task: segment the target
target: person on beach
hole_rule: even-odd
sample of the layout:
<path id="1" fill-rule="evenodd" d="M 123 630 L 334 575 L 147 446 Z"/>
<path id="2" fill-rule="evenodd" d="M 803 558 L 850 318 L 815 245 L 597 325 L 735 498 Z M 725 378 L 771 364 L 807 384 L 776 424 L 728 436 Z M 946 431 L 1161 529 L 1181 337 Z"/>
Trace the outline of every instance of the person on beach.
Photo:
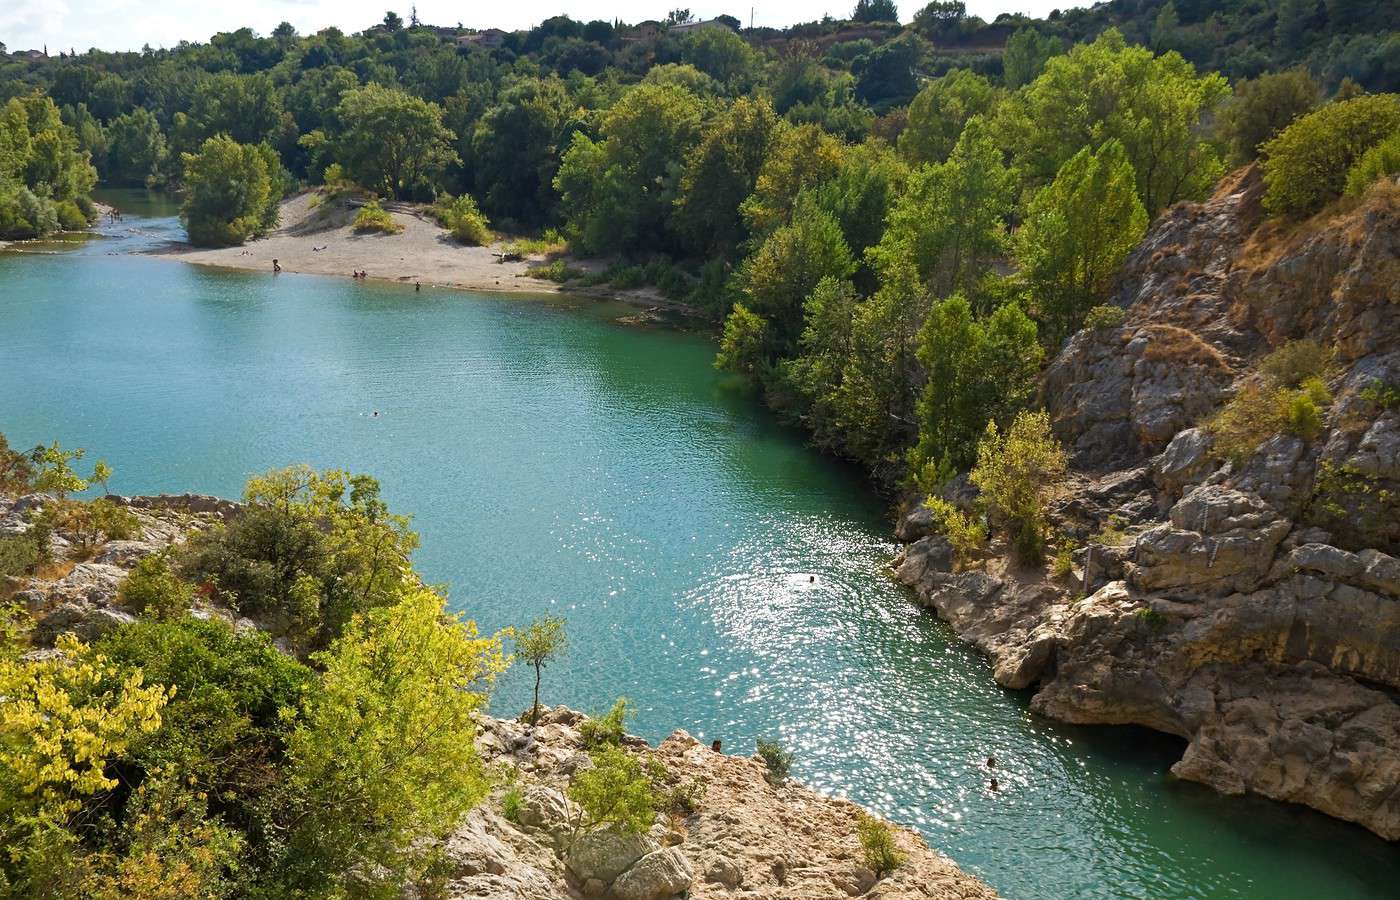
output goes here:
<path id="1" fill-rule="evenodd" d="M 272 261 L 274 273 L 281 273 L 281 267 L 278 259 L 274 258 Z"/>

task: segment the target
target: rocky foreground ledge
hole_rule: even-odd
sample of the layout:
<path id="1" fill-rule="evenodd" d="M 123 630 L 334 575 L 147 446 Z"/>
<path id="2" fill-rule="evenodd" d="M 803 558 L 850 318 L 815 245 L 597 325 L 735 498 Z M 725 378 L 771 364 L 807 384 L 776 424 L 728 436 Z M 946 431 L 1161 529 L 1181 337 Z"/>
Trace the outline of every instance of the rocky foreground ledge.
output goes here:
<path id="1" fill-rule="evenodd" d="M 537 725 L 479 715 L 478 749 L 483 766 L 500 784 L 445 842 L 446 897 L 539 900 L 596 896 L 621 900 L 667 900 L 671 898 L 929 898 L 933 900 L 989 900 L 997 895 L 907 828 L 895 827 L 894 840 L 906 861 L 883 879 L 866 866 L 857 835 L 858 807 L 792 782 L 770 785 L 761 760 L 717 753 L 680 730 L 654 748 L 639 738 L 624 736 L 621 747 L 639 760 L 661 762 L 671 786 L 685 786 L 693 800 L 689 812 L 664 814 L 647 835 L 626 836 L 609 833 L 575 834 L 577 811 L 566 797 L 572 776 L 594 765 L 580 734 L 584 715 L 561 707 L 543 712 Z M 118 586 L 141 557 L 178 544 L 196 530 L 214 527 L 239 514 L 240 504 L 200 494 L 108 498 L 132 511 L 141 528 L 134 540 L 109 541 L 80 554 L 62 533 L 51 538 L 57 564 L 15 593 L 35 620 L 33 654 L 46 655 L 55 636 L 70 631 L 89 641 L 137 619 L 118 602 Z M 0 534 L 25 531 L 29 514 L 47 500 L 42 494 L 17 498 L 0 496 Z M 259 627 L 255 622 L 197 599 L 192 615 L 223 618 L 240 630 Z M 504 803 L 508 791 L 514 793 L 520 808 L 508 817 Z"/>
<path id="2" fill-rule="evenodd" d="M 622 900 L 651 900 L 679 895 L 691 898 L 924 898 L 978 900 L 997 896 L 990 888 L 966 873 L 908 829 L 896 828 L 896 844 L 907 856 L 903 865 L 881 880 L 865 865 L 857 838 L 857 805 L 822 795 L 791 780 L 778 787 L 768 783 L 761 760 L 718 753 L 679 730 L 653 748 L 637 738 L 624 739 L 624 747 L 634 755 L 662 763 L 674 784 L 696 784 L 702 791 L 693 814 L 664 816 L 645 836 L 586 835 L 570 844 L 571 813 L 565 791 L 574 773 L 592 765 L 577 729 L 585 716 L 562 707 L 544 713 L 535 729 L 514 721 L 483 717 L 478 745 L 484 762 L 503 765 L 516 774 L 524 798 L 518 823 L 506 819 L 501 806 L 502 790 L 473 811 L 445 848 L 458 874 L 449 884 L 450 896 L 536 900 L 604 895 Z"/>

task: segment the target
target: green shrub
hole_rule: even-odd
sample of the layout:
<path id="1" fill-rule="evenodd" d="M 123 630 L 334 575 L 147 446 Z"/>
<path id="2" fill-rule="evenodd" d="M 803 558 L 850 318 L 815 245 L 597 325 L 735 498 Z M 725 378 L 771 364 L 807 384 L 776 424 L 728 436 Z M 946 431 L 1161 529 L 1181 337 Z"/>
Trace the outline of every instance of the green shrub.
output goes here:
<path id="1" fill-rule="evenodd" d="M 81 553 L 88 554 L 103 540 L 128 540 L 137 536 L 140 531 L 139 520 L 127 509 L 102 498 L 89 502 L 61 499 L 46 504 L 35 519 L 47 527 L 70 536 Z"/>
<path id="2" fill-rule="evenodd" d="M 1063 578 L 1073 573 L 1073 554 L 1078 549 L 1076 543 L 1068 538 L 1063 538 L 1055 544 L 1055 551 L 1051 561 L 1051 573 L 1054 578 Z"/>
<path id="3" fill-rule="evenodd" d="M 143 556 L 123 581 L 118 590 L 118 602 L 135 612 L 163 621 L 182 617 L 189 609 L 193 599 L 193 587 L 176 576 L 171 567 L 168 554 L 163 552 Z"/>
<path id="4" fill-rule="evenodd" d="M 1265 158 L 1263 173 L 1266 189 L 1263 205 L 1270 213 L 1298 217 L 1310 215 L 1341 195 L 1347 187 L 1350 171 L 1374 147 L 1400 129 L 1400 96 L 1393 94 L 1376 94 L 1330 103 L 1298 119 L 1262 147 Z"/>
<path id="5" fill-rule="evenodd" d="M 1111 514 L 1097 534 L 1093 537 L 1093 542 L 1105 546 L 1114 547 L 1126 545 L 1130 538 L 1127 519 L 1117 514 Z"/>
<path id="6" fill-rule="evenodd" d="M 699 810 L 707 791 L 707 786 L 694 778 L 678 783 L 670 788 L 666 795 L 665 808 L 676 814 L 686 816 L 692 815 Z"/>
<path id="7" fill-rule="evenodd" d="M 561 259 L 544 264 L 529 267 L 526 274 L 532 277 L 552 281 L 561 284 L 581 278 L 588 274 L 583 270 L 569 265 Z"/>
<path id="8" fill-rule="evenodd" d="M 442 226 L 450 230 L 454 237 L 461 243 L 474 246 L 484 245 L 492 241 L 492 235 L 488 227 L 488 220 L 480 210 L 474 198 L 465 194 L 454 199 L 449 195 L 442 195 L 432 208 L 432 214 Z"/>
<path id="9" fill-rule="evenodd" d="M 1325 377 L 1333 361 L 1334 351 L 1308 339 L 1287 342 L 1263 358 L 1258 366 L 1260 371 L 1273 387 L 1296 388 L 1309 379 Z"/>
<path id="10" fill-rule="evenodd" d="M 593 766 L 577 773 L 568 788 L 569 797 L 577 804 L 581 816 L 578 826 L 592 829 L 612 828 L 625 833 L 638 834 L 646 832 L 654 823 L 660 803 L 655 790 L 652 778 L 639 761 L 620 748 L 610 746 L 592 751 Z"/>
<path id="11" fill-rule="evenodd" d="M 1347 196 L 1359 196 L 1372 184 L 1386 177 L 1400 174 L 1400 131 L 1397 131 L 1366 152 L 1348 172 L 1345 190 Z"/>
<path id="12" fill-rule="evenodd" d="M 788 777 L 792 763 L 794 759 L 794 754 L 775 742 L 760 737 L 756 742 L 757 753 L 766 766 L 765 778 L 772 784 L 776 786 L 783 784 Z"/>
<path id="13" fill-rule="evenodd" d="M 875 872 L 877 878 L 881 878 L 905 863 L 906 857 L 897 847 L 894 838 L 894 829 L 888 822 L 862 812 L 858 816 L 857 824 L 858 836 L 866 866 Z"/>
<path id="14" fill-rule="evenodd" d="M 30 531 L 22 534 L 6 535 L 0 536 L 0 579 L 9 576 L 22 576 L 27 574 L 45 560 L 45 553 L 36 540 L 32 537 Z"/>
<path id="15" fill-rule="evenodd" d="M 983 500 L 1000 519 L 1009 536 L 1013 553 L 1022 563 L 1037 564 L 1043 560 L 1046 526 L 1045 509 L 1050 493 L 1067 471 L 1066 453 L 1052 435 L 1048 415 L 1044 411 L 1019 413 L 1004 437 L 993 422 L 989 422 L 985 433 L 977 448 L 977 462 L 970 475 L 971 481 L 981 489 Z"/>
<path id="16" fill-rule="evenodd" d="M 74 200 L 61 200 L 54 205 L 59 224 L 64 230 L 79 230 L 87 227 L 91 223 Z"/>
<path id="17" fill-rule="evenodd" d="M 1358 392 L 1358 398 L 1370 407 L 1378 412 L 1394 410 L 1400 408 L 1400 386 L 1392 384 L 1376 379 Z"/>
<path id="18" fill-rule="evenodd" d="M 405 518 L 389 513 L 374 478 L 333 470 L 321 472 L 297 465 L 250 479 L 244 493 L 245 509 L 232 523 L 193 535 L 180 555 L 179 568 L 183 578 L 212 592 L 220 602 L 260 621 L 266 628 L 288 637 L 299 650 L 307 651 L 326 646 L 357 613 L 396 602 L 412 575 L 405 561 L 418 543 Z"/>
<path id="19" fill-rule="evenodd" d="M 1332 351 L 1310 341 L 1295 341 L 1282 346 L 1261 360 L 1259 383 L 1246 385 L 1204 425 L 1212 435 L 1216 452 L 1240 465 L 1265 441 L 1276 434 L 1285 433 L 1311 440 L 1324 431 L 1324 413 L 1333 400 L 1324 380 L 1331 365 Z"/>
<path id="20" fill-rule="evenodd" d="M 961 562 L 968 560 L 976 553 L 985 548 L 988 536 L 985 524 L 978 519 L 962 512 L 949 502 L 938 496 L 930 496 L 925 502 L 926 507 L 932 512 L 935 529 L 948 538 L 957 559 Z"/>
<path id="21" fill-rule="evenodd" d="M 622 290 L 627 290 L 642 287 L 646 282 L 646 273 L 642 266 L 628 265 L 616 269 L 613 273 L 610 280 L 613 287 Z"/>
<path id="22" fill-rule="evenodd" d="M 593 749 L 605 746 L 619 746 L 625 734 L 625 723 L 632 713 L 629 703 L 626 698 L 619 698 L 605 715 L 598 717 L 589 717 L 580 726 L 580 735 L 586 749 Z"/>
<path id="23" fill-rule="evenodd" d="M 1347 464 L 1339 465 L 1322 459 L 1314 480 L 1313 493 L 1304 511 L 1303 520 L 1306 524 L 1319 526 L 1333 533 L 1333 543 L 1345 549 L 1375 548 L 1391 555 L 1400 554 L 1400 490 L 1394 482 Z"/>
<path id="24" fill-rule="evenodd" d="M 383 209 L 377 200 L 370 200 L 362 206 L 353 223 L 353 230 L 358 233 L 379 233 L 392 235 L 403 231 L 403 226 L 395 221 L 389 213 Z"/>
<path id="25" fill-rule="evenodd" d="M 1087 313 L 1084 322 L 1084 327 L 1091 330 L 1103 330 L 1116 328 L 1122 325 L 1126 318 L 1126 311 L 1120 307 L 1109 305 L 1100 305 L 1092 307 Z"/>
<path id="26" fill-rule="evenodd" d="M 1318 380 L 1310 380 L 1309 384 L 1314 386 L 1314 390 L 1304 389 L 1286 393 L 1280 400 L 1283 406 L 1283 431 L 1291 435 L 1311 440 L 1320 435 L 1324 429 L 1323 416 L 1318 399 L 1319 393 L 1315 388 L 1320 387 L 1321 396 L 1327 397 L 1326 387 Z"/>
<path id="27" fill-rule="evenodd" d="M 1134 611 L 1134 616 L 1141 621 L 1147 624 L 1152 631 L 1156 632 L 1160 631 L 1166 627 L 1168 623 L 1168 617 L 1162 613 L 1148 606 L 1143 606 Z"/>
<path id="28" fill-rule="evenodd" d="M 509 821 L 516 824 L 520 824 L 520 817 L 523 804 L 523 791 L 517 786 L 510 786 L 502 796 L 501 804 L 503 816 Z"/>

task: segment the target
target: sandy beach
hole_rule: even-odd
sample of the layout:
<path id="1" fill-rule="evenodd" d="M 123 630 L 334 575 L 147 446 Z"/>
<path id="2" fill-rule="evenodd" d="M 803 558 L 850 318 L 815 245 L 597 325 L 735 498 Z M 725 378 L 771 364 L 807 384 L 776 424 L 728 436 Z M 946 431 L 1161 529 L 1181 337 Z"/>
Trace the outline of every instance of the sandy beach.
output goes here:
<path id="1" fill-rule="evenodd" d="M 526 270 L 540 259 L 502 262 L 492 254 L 501 250 L 501 244 L 481 247 L 462 246 L 444 229 L 407 204 L 385 204 L 395 221 L 404 227 L 399 234 L 355 233 L 350 226 L 357 211 L 341 201 L 313 204 L 314 193 L 307 192 L 283 201 L 278 229 L 243 246 L 207 249 L 176 245 L 152 254 L 197 264 L 272 272 L 274 258 L 286 272 L 350 277 L 354 271 L 366 271 L 370 279 L 499 292 L 558 293 L 559 284 L 527 276 Z M 655 298 L 621 296 L 610 291 L 608 295 L 638 303 L 655 302 Z M 570 262 L 578 268 L 590 268 L 587 262 Z"/>

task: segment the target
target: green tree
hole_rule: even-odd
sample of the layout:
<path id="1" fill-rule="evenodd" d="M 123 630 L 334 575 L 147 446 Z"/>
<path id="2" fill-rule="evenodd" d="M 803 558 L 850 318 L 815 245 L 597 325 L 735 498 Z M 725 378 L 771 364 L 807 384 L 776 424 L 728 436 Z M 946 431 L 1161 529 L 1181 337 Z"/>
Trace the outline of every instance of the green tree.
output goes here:
<path id="1" fill-rule="evenodd" d="M 1020 562 L 1038 565 L 1043 559 L 1047 525 L 1046 508 L 1050 492 L 1063 478 L 1067 470 L 1066 454 L 1052 435 L 1047 413 L 1040 411 L 1018 413 L 1008 432 L 1003 433 L 994 422 L 989 422 L 984 435 L 977 447 L 977 462 L 971 473 L 971 481 L 981 490 L 983 501 L 1009 536 L 1013 552 Z"/>
<path id="2" fill-rule="evenodd" d="M 1272 138 L 1298 117 L 1307 113 L 1317 105 L 1322 90 L 1305 68 L 1295 68 L 1286 71 L 1266 74 L 1239 82 L 1230 101 L 1222 111 L 1219 125 L 1221 137 L 1228 142 L 1234 160 L 1238 163 L 1248 162 L 1257 156 L 1260 146 Z"/>
<path id="3" fill-rule="evenodd" d="M 83 447 L 65 451 L 57 441 L 50 445 L 37 447 L 30 453 L 36 472 L 33 481 L 34 490 L 43 493 L 53 493 L 62 501 L 71 493 L 76 493 L 86 490 L 89 486 L 88 480 L 81 478 L 71 466 L 85 455 Z"/>
<path id="4" fill-rule="evenodd" d="M 445 168 L 459 160 L 451 145 L 456 138 L 443 124 L 442 107 L 399 90 L 376 84 L 370 84 L 344 93 L 335 113 L 343 129 L 332 139 L 335 158 L 356 182 L 393 197 L 429 194 L 440 185 Z"/>
<path id="5" fill-rule="evenodd" d="M 1080 327 L 1088 310 L 1105 299 L 1117 270 L 1147 230 L 1147 215 L 1135 188 L 1135 173 L 1120 143 L 1112 139 L 1094 152 L 1086 147 L 1064 164 L 1054 181 L 1034 196 L 1015 239 L 1016 253 L 1022 276 L 1031 289 L 1040 320 L 1045 324 L 1047 342 L 1053 346 Z"/>
<path id="6" fill-rule="evenodd" d="M 524 628 L 514 632 L 515 654 L 534 669 L 535 677 L 533 700 L 530 712 L 530 725 L 537 723 L 539 709 L 539 693 L 543 668 L 549 663 L 559 658 L 568 646 L 564 619 L 556 616 L 546 616 L 532 622 Z"/>
<path id="7" fill-rule="evenodd" d="M 751 311 L 741 303 L 735 303 L 724 323 L 719 350 L 714 363 L 716 368 L 750 376 L 760 374 L 765 368 L 769 355 L 769 325 L 765 319 Z"/>
<path id="8" fill-rule="evenodd" d="M 1300 217 L 1312 214 L 1343 193 L 1349 171 L 1366 152 L 1400 128 L 1400 94 L 1377 94 L 1328 104 L 1296 120 L 1260 149 L 1265 157 L 1263 175 L 1266 186 L 1264 206 L 1270 213 Z"/>
<path id="9" fill-rule="evenodd" d="M 911 164 L 938 163 L 947 159 L 969 120 L 975 116 L 989 114 L 999 99 L 999 92 L 987 79 L 967 69 L 955 69 L 940 78 L 932 80 L 919 92 L 909 107 L 907 126 L 897 139 L 900 152 Z"/>
<path id="10" fill-rule="evenodd" d="M 555 218 L 559 199 L 553 184 L 565 146 L 572 133 L 569 124 L 574 111 L 566 87 L 557 77 L 523 79 L 505 88 L 473 129 L 471 137 L 471 160 L 476 193 L 482 200 L 484 208 L 496 219 L 505 218 L 528 224 L 542 224 Z"/>
<path id="11" fill-rule="evenodd" d="M 898 12 L 893 0 L 858 0 L 851 15 L 852 21 L 863 22 L 890 22 L 899 23 Z"/>
<path id="12" fill-rule="evenodd" d="M 1063 42 L 1057 37 L 1043 34 L 1033 27 L 1025 26 L 1014 32 L 1007 41 L 1002 54 L 1004 85 L 1012 91 L 1034 81 L 1043 71 L 1049 59 L 1064 53 Z"/>
<path id="13" fill-rule="evenodd" d="M 620 748 L 608 746 L 592 751 L 593 766 L 577 772 L 568 788 L 569 797 L 578 807 L 580 818 L 576 826 L 594 829 L 611 828 L 623 833 L 644 834 L 654 823 L 660 803 L 652 779 L 639 761 Z"/>
<path id="14" fill-rule="evenodd" d="M 206 140 L 197 153 L 183 155 L 186 198 L 180 210 L 191 243 L 200 246 L 222 246 L 239 244 L 274 227 L 279 216 L 279 202 L 286 186 L 285 176 L 275 151 L 265 145 L 240 144 L 227 136 L 220 135 Z"/>
<path id="15" fill-rule="evenodd" d="M 1156 57 L 1146 48 L 1128 45 L 1119 31 L 1109 28 L 1090 44 L 1075 45 L 1068 54 L 1049 59 L 1042 74 L 1006 104 L 997 130 L 1013 148 L 1017 165 L 1035 181 L 1049 182 L 1065 162 L 1086 146 L 1097 147 L 1114 138 L 1121 141 L 1136 174 L 1139 195 L 1150 217 L 1178 200 L 1203 197 L 1224 171 L 1216 147 L 1199 135 L 1199 123 L 1214 113 L 1229 95 L 1228 85 L 1220 74 L 1197 76 L 1191 64 L 1173 51 Z"/>
<path id="16" fill-rule="evenodd" d="M 755 52 L 742 37 L 727 29 L 705 27 L 688 34 L 682 43 L 681 56 L 683 61 L 690 64 L 730 90 L 742 89 L 751 79 L 758 60 Z"/>
<path id="17" fill-rule="evenodd" d="M 1345 191 L 1348 196 L 1360 196 L 1372 184 L 1384 177 L 1400 174 L 1400 132 L 1399 130 L 1367 151 L 1349 171 Z"/>
<path id="18" fill-rule="evenodd" d="M 405 518 L 389 512 L 374 478 L 332 470 L 321 473 L 298 465 L 250 479 L 243 495 L 247 506 L 242 515 L 226 526 L 201 533 L 190 540 L 181 565 L 182 574 L 195 583 L 209 586 L 220 600 L 260 619 L 266 628 L 288 635 L 300 649 L 317 649 L 336 637 L 354 614 L 397 602 L 405 586 L 414 581 L 407 557 L 418 543 Z"/>
<path id="19" fill-rule="evenodd" d="M 857 99 L 879 110 L 908 101 L 917 91 L 915 68 L 923 54 L 921 39 L 914 34 L 905 32 L 855 60 L 851 70 L 856 77 L 855 94 Z"/>
<path id="20" fill-rule="evenodd" d="M 890 211 L 887 233 L 871 252 L 878 269 L 885 272 L 905 259 L 913 262 L 922 280 L 937 295 L 972 290 L 992 259 L 1001 254 L 1005 245 L 1004 221 L 1010 211 L 1016 184 L 1015 174 L 1004 165 L 987 121 L 975 117 L 964 131 L 946 162 L 916 169 L 905 192 Z"/>
<path id="21" fill-rule="evenodd" d="M 989 421 L 1004 428 L 1034 395 L 1043 351 L 1037 337 L 1035 324 L 1013 303 L 1004 304 L 982 321 L 975 318 L 968 300 L 956 294 L 932 306 L 919 337 L 918 359 L 925 369 L 926 383 L 917 405 L 918 443 L 910 455 L 911 467 L 917 476 L 930 470 L 957 471 L 967 468 L 975 458 L 977 441 Z"/>
<path id="22" fill-rule="evenodd" d="M 564 156 L 555 184 L 570 228 L 584 252 L 660 250 L 675 200 L 681 162 L 699 138 L 702 113 L 697 97 L 674 85 L 643 84 L 629 90 L 601 121 L 601 141 L 594 141 L 578 133 Z"/>
<path id="23" fill-rule="evenodd" d="M 745 234 L 739 212 L 740 205 L 753 191 L 778 125 L 776 114 L 767 99 L 739 98 L 709 123 L 699 141 L 686 157 L 680 178 L 673 216 L 673 226 L 689 250 L 697 255 L 727 255 Z"/>
<path id="24" fill-rule="evenodd" d="M 109 153 L 109 178 L 118 183 L 140 185 L 160 182 L 168 156 L 165 138 L 154 115 L 141 106 L 114 118 L 108 127 Z"/>
<path id="25" fill-rule="evenodd" d="M 856 269 L 838 222 L 805 193 L 799 198 L 790 223 L 775 230 L 740 267 L 736 274 L 736 284 L 747 308 L 767 321 L 769 347 L 782 356 L 793 347 L 802 330 L 803 304 L 823 278 L 848 279 Z"/>
<path id="26" fill-rule="evenodd" d="M 788 219 L 799 195 L 804 188 L 818 185 L 835 175 L 840 166 L 843 155 L 842 144 L 815 124 L 786 127 L 780 127 L 760 168 L 753 192 L 741 205 L 741 212 L 752 233 L 759 238 L 764 237 Z"/>
<path id="27" fill-rule="evenodd" d="M 306 694 L 298 724 L 288 739 L 289 781 L 295 815 L 284 866 L 288 888 L 320 891 L 328 887 L 344 890 L 352 878 L 393 885 L 422 868 L 421 838 L 443 836 L 490 788 L 476 753 L 473 713 L 485 704 L 485 691 L 504 666 L 499 638 L 479 638 L 474 623 L 446 614 L 443 599 L 425 588 L 407 590 L 397 604 L 356 616 L 336 642 L 316 659 L 323 668 L 319 688 Z"/>

